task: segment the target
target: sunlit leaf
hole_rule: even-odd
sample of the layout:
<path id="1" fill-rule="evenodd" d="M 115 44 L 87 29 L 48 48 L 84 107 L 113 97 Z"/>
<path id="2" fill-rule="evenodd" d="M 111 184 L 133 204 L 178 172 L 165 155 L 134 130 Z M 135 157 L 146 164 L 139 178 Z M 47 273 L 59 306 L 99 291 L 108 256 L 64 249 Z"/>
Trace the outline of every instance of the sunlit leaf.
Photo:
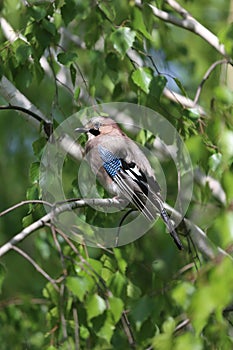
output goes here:
<path id="1" fill-rule="evenodd" d="M 150 69 L 148 68 L 141 68 L 141 67 L 137 69 L 132 73 L 132 79 L 137 86 L 142 89 L 145 93 L 149 93 L 149 89 L 150 83 L 152 79 L 152 74 Z"/>
<path id="2" fill-rule="evenodd" d="M 209 161 L 208 162 L 210 168 L 214 173 L 220 165 L 222 160 L 222 154 L 220 153 L 215 153 L 209 157 Z"/>
<path id="3" fill-rule="evenodd" d="M 100 9 L 104 14 L 110 21 L 114 21 L 116 15 L 114 7 L 111 4 L 111 2 L 105 3 L 102 1 L 98 3 L 98 6 Z"/>
<path id="4" fill-rule="evenodd" d="M 120 320 L 124 307 L 124 305 L 122 299 L 115 297 L 111 297 L 107 300 L 109 301 L 110 308 L 109 308 L 112 315 L 115 323 L 116 323 Z"/>
<path id="5" fill-rule="evenodd" d="M 79 276 L 73 277 L 69 276 L 66 280 L 66 284 L 68 288 L 73 294 L 77 296 L 80 301 L 83 301 L 84 297 L 89 290 L 91 289 L 92 285 L 89 278 L 84 276 L 80 277 Z"/>
<path id="6" fill-rule="evenodd" d="M 116 30 L 111 34 L 110 39 L 113 44 L 113 45 L 116 50 L 122 57 L 122 59 L 125 55 L 128 49 L 132 47 L 134 40 L 135 40 L 136 32 L 127 27 L 121 27 Z"/>
<path id="7" fill-rule="evenodd" d="M 90 320 L 95 317 L 101 315 L 106 309 L 106 301 L 97 294 L 93 294 L 95 295 L 90 295 L 87 301 L 86 306 L 87 310 L 87 314 L 88 320 Z"/>
<path id="8" fill-rule="evenodd" d="M 110 344 L 111 338 L 112 338 L 115 327 L 114 322 L 113 324 L 112 318 L 109 312 L 107 315 L 107 317 L 104 323 L 104 324 L 98 332 L 98 336 L 106 340 L 108 344 L 109 342 Z"/>
<path id="9" fill-rule="evenodd" d="M 29 174 L 31 183 L 36 183 L 39 179 L 39 175 L 40 163 L 38 162 L 33 162 L 30 167 Z"/>

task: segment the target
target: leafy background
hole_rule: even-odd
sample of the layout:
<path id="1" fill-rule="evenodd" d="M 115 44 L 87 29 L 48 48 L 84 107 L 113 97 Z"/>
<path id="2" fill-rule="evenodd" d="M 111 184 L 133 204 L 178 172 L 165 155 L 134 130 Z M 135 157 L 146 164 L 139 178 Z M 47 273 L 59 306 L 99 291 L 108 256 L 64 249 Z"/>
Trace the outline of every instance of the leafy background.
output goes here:
<path id="1" fill-rule="evenodd" d="M 232 71 L 224 65 L 218 65 L 203 84 L 198 102 L 199 109 L 186 108 L 176 100 L 172 101 L 163 94 L 164 87 L 193 100 L 205 73 L 212 64 L 223 57 L 212 46 L 190 31 L 168 24 L 154 16 L 148 3 L 141 1 L 91 1 L 87 0 L 29 1 L 8 0 L 1 2 L 0 61 L 1 79 L 5 77 L 44 114 L 54 126 L 82 108 L 96 103 L 125 101 L 147 106 L 159 112 L 176 127 L 188 148 L 194 168 L 202 177 L 216 180 L 216 191 L 206 182 L 196 180 L 188 217 L 201 227 L 214 244 L 225 250 L 229 256 L 215 254 L 211 259 L 188 245 L 188 240 L 184 237 L 186 251 L 179 254 L 166 233 L 162 222 L 136 242 L 113 250 L 94 249 L 69 241 L 52 227 L 43 227 L 19 245 L 23 252 L 27 252 L 50 277 L 50 282 L 16 251 L 11 251 L 1 258 L 0 273 L 1 296 L 0 307 L 0 337 L 1 349 L 164 349 L 230 349 L 232 345 L 232 304 L 233 280 L 232 267 L 233 205 L 232 174 L 233 146 L 232 115 Z M 40 159 L 46 139 L 37 128 L 14 110 L 2 109 L 0 121 L 1 147 L 0 165 L 1 169 L 0 211 L 27 199 L 40 199 L 38 172 Z M 229 1 L 179 1 L 197 20 L 215 34 L 225 46 L 227 59 L 232 56 L 232 5 Z M 43 206 L 37 204 L 18 208 L 0 218 L 0 241 L 2 245 L 26 226 L 44 216 Z M 73 187 L 69 193 L 74 196 L 79 194 L 73 173 L 68 171 L 76 166 L 73 160 L 67 159 L 65 166 L 67 170 L 66 175 Z M 173 204 L 174 171 L 166 169 L 166 161 L 164 166 L 171 188 L 168 199 Z M 157 1 L 152 4 L 179 17 L 166 1 Z M 0 89 L 0 106 L 9 106 L 1 80 Z M 130 136 L 142 143 L 150 142 L 149 135 L 142 133 Z M 80 210 L 87 219 L 94 215 L 90 208 Z M 6 32 L 6 23 L 11 26 Z"/>

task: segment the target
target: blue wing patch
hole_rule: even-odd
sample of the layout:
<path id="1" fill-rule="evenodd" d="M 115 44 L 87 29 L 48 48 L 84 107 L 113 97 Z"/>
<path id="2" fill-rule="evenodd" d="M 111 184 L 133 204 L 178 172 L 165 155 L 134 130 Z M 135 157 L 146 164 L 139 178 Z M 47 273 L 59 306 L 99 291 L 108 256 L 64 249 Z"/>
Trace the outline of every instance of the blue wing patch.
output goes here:
<path id="1" fill-rule="evenodd" d="M 99 154 L 103 162 L 103 165 L 108 174 L 112 177 L 116 176 L 116 175 L 120 170 L 122 166 L 121 160 L 115 156 L 115 155 L 105 148 L 99 145 L 98 148 Z"/>

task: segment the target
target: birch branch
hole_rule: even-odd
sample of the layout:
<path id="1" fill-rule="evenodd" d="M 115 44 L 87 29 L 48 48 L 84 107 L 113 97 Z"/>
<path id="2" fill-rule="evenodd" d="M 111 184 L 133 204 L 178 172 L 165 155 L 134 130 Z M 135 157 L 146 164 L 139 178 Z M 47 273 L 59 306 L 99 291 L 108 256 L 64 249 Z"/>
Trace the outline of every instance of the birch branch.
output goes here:
<path id="1" fill-rule="evenodd" d="M 40 228 L 45 226 L 45 224 L 49 223 L 56 216 L 66 211 L 69 211 L 77 208 L 82 207 L 89 205 L 99 206 L 104 207 L 112 206 L 116 207 L 121 208 L 124 202 L 119 200 L 115 198 L 110 198 L 106 199 L 80 199 L 76 201 L 67 202 L 55 208 L 52 211 L 22 230 L 21 232 L 16 235 L 10 240 L 0 248 L 0 257 L 6 254 L 10 250 L 17 244 L 22 241 L 28 236 L 32 233 Z"/>
<path id="2" fill-rule="evenodd" d="M 229 57 L 226 52 L 224 45 L 220 43 L 218 37 L 205 27 L 201 24 L 174 0 L 166 0 L 167 3 L 177 12 L 184 18 L 180 19 L 166 12 L 159 9 L 155 6 L 150 4 L 149 5 L 152 10 L 154 15 L 164 21 L 175 25 L 188 30 L 196 34 L 202 38 L 218 51 L 222 56 L 229 59 Z"/>
<path id="3" fill-rule="evenodd" d="M 121 209 L 124 207 L 125 201 L 114 198 L 108 198 L 106 199 L 86 199 L 72 200 L 70 201 L 55 207 L 52 211 L 41 218 L 24 229 L 1 247 L 0 248 L 0 257 L 6 254 L 10 250 L 14 248 L 14 246 L 23 240 L 32 233 L 52 221 L 55 216 L 57 216 L 66 211 L 69 211 L 78 208 L 91 205 L 95 206 L 106 207 L 112 206 Z M 226 252 L 219 247 L 216 247 L 208 238 L 203 230 L 189 220 L 185 218 L 184 221 L 185 224 L 193 241 L 196 245 L 203 255 L 209 259 L 213 259 L 218 255 L 225 255 L 229 256 Z M 165 203 L 164 205 L 168 212 L 172 213 L 175 220 L 181 221 L 182 217 L 181 214 L 167 204 Z"/>
<path id="4" fill-rule="evenodd" d="M 215 258 L 217 255 L 226 256 L 230 257 L 232 260 L 232 257 L 228 254 L 221 248 L 220 247 L 216 247 L 206 235 L 204 231 L 187 218 L 184 218 L 183 220 L 190 236 L 200 252 L 206 257 L 211 260 Z M 180 221 L 182 220 L 182 215 L 177 211 L 166 203 L 164 203 L 164 206 L 166 210 L 170 212 L 175 220 Z"/>
<path id="5" fill-rule="evenodd" d="M 14 109 L 18 110 L 25 120 L 29 122 L 35 127 L 37 131 L 40 131 L 41 121 L 45 122 L 46 125 L 50 124 L 50 122 L 42 112 L 35 106 L 17 89 L 15 87 L 4 75 L 0 81 L 0 94 L 9 104 L 9 106 L 3 106 L 2 109 Z"/>

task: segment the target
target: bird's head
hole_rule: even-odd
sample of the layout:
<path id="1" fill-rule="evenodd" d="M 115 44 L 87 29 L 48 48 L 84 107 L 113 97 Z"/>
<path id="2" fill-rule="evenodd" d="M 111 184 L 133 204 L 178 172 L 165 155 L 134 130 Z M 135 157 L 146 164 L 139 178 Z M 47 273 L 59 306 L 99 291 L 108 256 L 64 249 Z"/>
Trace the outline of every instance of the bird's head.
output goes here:
<path id="1" fill-rule="evenodd" d="M 124 134 L 121 130 L 115 122 L 115 121 L 110 118 L 99 116 L 95 117 L 94 117 L 88 121 L 88 122 L 84 127 L 75 129 L 76 132 L 83 133 L 87 133 L 88 135 L 88 139 L 91 139 L 100 135 L 113 134 Z"/>

